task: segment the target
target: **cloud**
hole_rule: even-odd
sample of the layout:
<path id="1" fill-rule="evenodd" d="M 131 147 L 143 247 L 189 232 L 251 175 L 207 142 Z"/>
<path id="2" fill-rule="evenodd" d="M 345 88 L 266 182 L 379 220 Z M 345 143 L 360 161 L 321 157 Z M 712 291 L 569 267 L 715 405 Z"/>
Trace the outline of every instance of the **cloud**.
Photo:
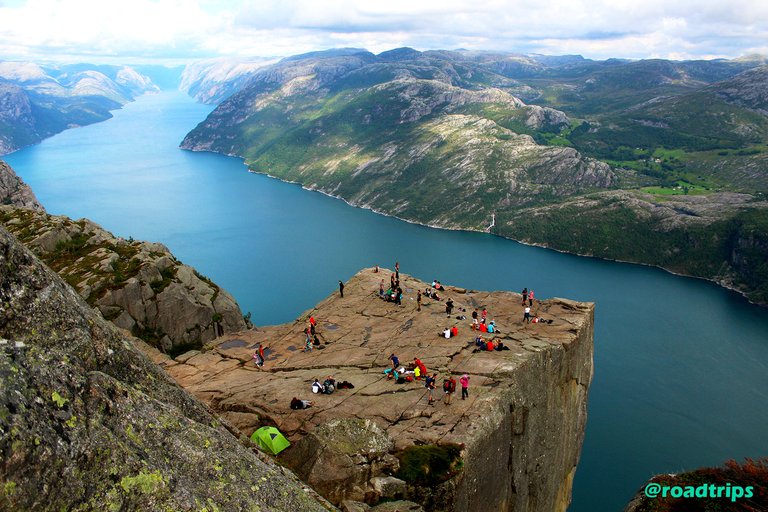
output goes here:
<path id="1" fill-rule="evenodd" d="M 0 1 L 0 56 L 36 59 L 114 60 L 187 59 L 225 55 L 260 56 L 280 56 L 338 46 L 364 47 L 376 52 L 407 44 L 420 49 L 457 48 L 484 49 L 554 54 L 579 53 L 592 58 L 625 57 L 733 57 L 765 49 L 768 32 L 768 3 L 751 0 L 714 1 L 626 0 L 551 0 L 547 3 L 510 0 L 391 0 L 384 2 L 353 0 L 134 0 L 130 2 L 83 0 Z"/>

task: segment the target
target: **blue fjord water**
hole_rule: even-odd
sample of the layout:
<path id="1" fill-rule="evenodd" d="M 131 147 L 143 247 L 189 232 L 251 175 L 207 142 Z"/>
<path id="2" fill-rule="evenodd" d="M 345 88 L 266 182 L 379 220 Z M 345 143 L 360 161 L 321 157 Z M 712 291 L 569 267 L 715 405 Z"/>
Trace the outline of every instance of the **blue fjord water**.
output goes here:
<path id="1" fill-rule="evenodd" d="M 110 121 L 69 131 L 5 157 L 51 213 L 90 218 L 120 236 L 163 242 L 181 259 L 229 290 L 258 325 L 288 322 L 336 289 L 338 279 L 346 279 L 363 267 L 378 264 L 391 268 L 398 259 L 402 270 L 426 280 L 433 279 L 475 289 L 520 291 L 523 287 L 533 288 L 538 298 L 557 296 L 595 302 L 595 376 L 590 390 L 587 432 L 574 486 L 573 511 L 618 511 L 650 475 L 719 464 L 728 459 L 768 456 L 768 311 L 749 304 L 740 296 L 704 281 L 674 276 L 657 269 L 562 254 L 479 233 L 453 232 L 422 227 L 348 206 L 341 201 L 263 176 L 248 173 L 240 159 L 213 154 L 188 152 L 176 148 L 183 136 L 211 110 L 176 91 L 146 96 L 118 111 Z"/>

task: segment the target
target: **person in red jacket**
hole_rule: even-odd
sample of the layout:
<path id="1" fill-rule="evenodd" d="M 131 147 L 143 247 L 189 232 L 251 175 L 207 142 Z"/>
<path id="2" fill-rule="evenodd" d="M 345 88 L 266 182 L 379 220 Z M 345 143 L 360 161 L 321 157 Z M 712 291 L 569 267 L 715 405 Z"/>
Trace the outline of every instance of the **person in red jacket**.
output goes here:
<path id="1" fill-rule="evenodd" d="M 458 336 L 458 330 L 457 326 L 454 325 L 451 329 L 450 331 L 451 333 L 451 337 L 455 337 Z"/>

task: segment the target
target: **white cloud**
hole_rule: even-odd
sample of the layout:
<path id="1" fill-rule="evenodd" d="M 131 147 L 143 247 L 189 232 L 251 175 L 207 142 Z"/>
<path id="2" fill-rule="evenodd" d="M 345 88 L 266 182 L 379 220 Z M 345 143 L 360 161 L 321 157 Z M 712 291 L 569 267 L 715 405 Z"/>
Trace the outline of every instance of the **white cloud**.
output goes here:
<path id="1" fill-rule="evenodd" d="M 552 0 L 545 2 L 506 0 L 390 0 L 386 2 L 355 0 L 234 0 L 226 2 L 211 0 L 135 0 L 126 3 L 109 0 L 31 0 L 0 3 L 0 58 L 95 60 L 145 60 L 159 58 L 182 59 L 231 55 L 284 55 L 338 46 L 364 47 L 376 52 L 406 44 L 420 49 L 460 47 L 555 54 L 580 53 L 591 58 L 624 57 L 732 57 L 765 49 L 768 32 L 768 3 L 755 0 L 692 0 L 687 2 L 670 0 Z"/>

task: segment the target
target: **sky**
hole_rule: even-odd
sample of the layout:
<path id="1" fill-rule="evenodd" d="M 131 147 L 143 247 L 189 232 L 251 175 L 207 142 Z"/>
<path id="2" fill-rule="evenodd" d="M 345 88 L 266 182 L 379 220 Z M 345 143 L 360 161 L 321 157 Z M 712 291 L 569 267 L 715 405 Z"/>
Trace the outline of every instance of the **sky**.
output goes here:
<path id="1" fill-rule="evenodd" d="M 614 58 L 732 58 L 752 54 L 768 54 L 768 2 L 761 0 L 524 0 L 97 0 L 0 0 L 0 60 L 21 60 L 108 63 L 180 63 L 212 57 L 280 57 L 310 51 L 341 47 L 365 48 L 376 53 L 405 45 L 421 50 L 462 48 L 556 55 L 578 54 L 595 59 Z"/>

